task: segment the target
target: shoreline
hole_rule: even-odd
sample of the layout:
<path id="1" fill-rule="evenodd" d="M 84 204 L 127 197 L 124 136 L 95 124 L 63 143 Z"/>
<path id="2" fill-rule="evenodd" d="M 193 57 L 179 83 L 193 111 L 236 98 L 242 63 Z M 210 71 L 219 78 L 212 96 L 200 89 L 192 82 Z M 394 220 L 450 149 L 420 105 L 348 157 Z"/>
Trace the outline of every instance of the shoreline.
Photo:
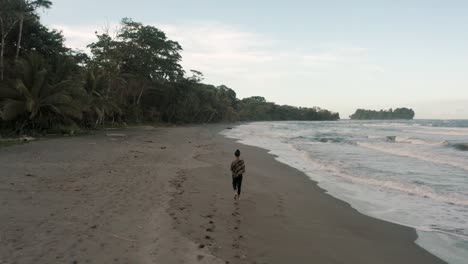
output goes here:
<path id="1" fill-rule="evenodd" d="M 450 167 L 455 165 L 443 166 L 439 172 L 437 166 L 431 167 L 440 160 L 436 153 L 440 153 L 442 162 L 455 155 L 450 161 L 461 163 L 460 159 L 465 153 L 446 148 L 437 142 L 463 142 L 467 140 L 455 140 L 445 134 L 434 136 L 420 135 L 425 131 L 432 131 L 431 123 L 416 123 L 412 125 L 418 134 L 413 134 L 403 124 L 387 123 L 377 123 L 375 129 L 371 123 L 368 128 L 362 128 L 361 124 L 354 123 L 334 124 L 329 127 L 326 123 L 320 124 L 294 122 L 290 124 L 286 122 L 261 122 L 236 128 L 232 131 L 224 131 L 222 134 L 241 143 L 266 149 L 278 161 L 304 172 L 310 180 L 316 183 L 330 195 L 349 204 L 359 212 L 367 216 L 415 229 L 417 234 L 416 244 L 448 263 L 464 263 L 468 256 L 466 234 L 463 224 L 457 219 L 463 219 L 466 200 L 463 195 L 465 185 L 461 184 L 459 191 L 447 192 L 448 186 L 452 186 L 452 179 L 464 179 L 465 175 L 461 169 Z M 419 159 L 420 156 L 405 154 L 420 148 L 428 151 L 434 159 Z M 398 135 L 398 144 L 392 144 L 385 140 L 388 135 Z M 430 184 L 447 177 L 447 186 L 441 181 L 441 188 Z M 456 131 L 464 128 L 451 128 L 455 123 L 443 123 L 447 125 L 439 129 L 452 129 Z M 333 129 L 342 127 L 351 131 L 335 132 Z M 362 148 L 366 143 L 376 148 Z M 404 128 L 393 128 L 395 124 Z M 318 144 L 314 142 L 323 142 L 331 144 Z M 421 156 L 428 157 L 425 151 Z M 403 151 L 390 152 L 394 149 Z M 428 163 L 426 168 L 423 163 Z"/>
<path id="2" fill-rule="evenodd" d="M 229 253 L 219 249 L 219 254 L 224 259 L 228 258 L 230 262 L 250 256 L 259 263 L 306 263 L 310 261 L 318 261 L 324 263 L 446 263 L 415 243 L 417 236 L 415 229 L 364 215 L 355 209 L 348 203 L 330 195 L 303 172 L 277 160 L 276 155 L 268 153 L 269 150 L 240 143 L 233 139 L 217 134 L 214 139 L 222 148 L 217 155 L 209 154 L 199 158 L 205 162 L 212 162 L 218 157 L 223 157 L 223 164 L 229 164 L 229 150 L 243 149 L 247 170 L 243 185 L 246 193 L 239 202 L 232 207 L 223 202 L 211 203 L 213 207 L 227 207 L 233 210 L 234 218 L 238 215 L 246 215 L 251 218 L 258 218 L 266 221 L 253 227 L 240 224 L 245 220 L 252 224 L 253 219 L 236 219 L 237 223 L 232 223 L 232 220 L 220 217 L 225 229 L 234 226 L 234 230 L 247 229 L 234 247 L 245 253 L 229 258 Z M 322 218 L 313 216 L 316 212 L 309 212 L 311 206 L 322 208 L 326 203 L 325 212 L 335 216 L 344 216 L 345 220 L 328 216 Z M 262 233 L 264 243 L 279 240 L 279 244 L 272 244 L 262 249 L 261 241 L 245 241 L 249 234 L 255 238 L 257 232 Z M 192 179 L 210 174 L 206 168 L 194 170 Z M 336 221 L 336 226 L 327 226 L 330 232 L 324 232 L 322 228 L 315 226 L 319 223 L 325 224 Z M 204 225 L 202 219 L 182 214 L 179 216 Z M 198 239 L 186 225 L 181 231 L 194 239 Z M 179 202 L 197 200 L 197 195 L 193 194 L 179 200 Z M 188 182 L 189 189 L 182 189 L 186 192 L 191 188 L 209 183 Z M 289 254 L 277 254 L 283 249 L 283 245 L 289 245 Z M 276 234 L 271 233 L 283 224 L 290 225 Z M 214 171 L 222 170 L 222 164 L 212 164 Z M 342 228 L 343 232 L 334 233 L 334 228 Z M 248 183 L 249 177 L 256 178 L 256 182 Z M 288 229 L 294 229 L 295 236 L 291 236 Z M 320 240 L 310 239 L 320 233 Z M 317 248 L 307 247 L 311 243 L 315 244 Z M 270 186 L 272 189 L 265 190 L 263 185 Z M 337 241 L 344 244 L 337 247 Z M 271 207 L 263 210 L 258 207 Z M 223 187 L 229 194 L 229 188 Z M 336 256 L 340 250 L 343 254 Z M 263 260 L 257 256 L 265 256 Z M 290 210 L 295 206 L 300 208 Z M 200 232 L 198 236 L 204 237 Z"/>
<path id="3" fill-rule="evenodd" d="M 0 263 L 61 263 L 65 262 L 86 263 L 306 263 L 314 262 L 321 263 L 445 263 L 414 243 L 417 233 L 412 229 L 363 215 L 344 202 L 329 195 L 302 172 L 277 161 L 267 150 L 240 144 L 219 134 L 229 124 L 164 128 L 136 128 L 121 130 L 126 136 L 113 138 L 101 133 L 92 136 L 54 139 L 0 149 L 0 162 L 2 166 L 0 181 L 1 236 Z M 234 148 L 241 148 L 247 168 L 241 201 L 234 202 L 228 165 Z"/>

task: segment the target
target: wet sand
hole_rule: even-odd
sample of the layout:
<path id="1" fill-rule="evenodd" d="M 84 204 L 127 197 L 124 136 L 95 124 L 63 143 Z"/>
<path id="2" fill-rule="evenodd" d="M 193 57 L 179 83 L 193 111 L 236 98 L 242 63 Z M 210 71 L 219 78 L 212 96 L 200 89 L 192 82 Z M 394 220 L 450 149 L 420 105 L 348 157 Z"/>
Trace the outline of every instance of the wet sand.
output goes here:
<path id="1" fill-rule="evenodd" d="M 53 139 L 0 149 L 0 263 L 444 263 L 415 244 L 416 234 L 412 229 L 378 220 L 362 215 L 348 205 L 328 195 L 299 171 L 278 162 L 264 150 L 239 144 L 218 134 L 224 126 L 209 126 L 166 128 L 145 127 L 109 132 L 116 135 L 109 137 L 103 132 L 91 136 Z M 241 149 L 247 168 L 243 184 L 243 193 L 240 201 L 234 202 L 229 165 L 235 148 Z"/>

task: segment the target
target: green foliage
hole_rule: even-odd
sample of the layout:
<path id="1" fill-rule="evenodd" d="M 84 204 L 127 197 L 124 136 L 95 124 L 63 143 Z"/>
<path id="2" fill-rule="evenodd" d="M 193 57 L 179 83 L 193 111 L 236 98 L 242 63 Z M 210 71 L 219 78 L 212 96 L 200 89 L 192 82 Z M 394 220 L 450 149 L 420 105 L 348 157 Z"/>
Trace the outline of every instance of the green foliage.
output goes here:
<path id="1" fill-rule="evenodd" d="M 106 93 L 110 84 L 110 81 L 107 74 L 97 68 L 89 68 L 85 74 L 85 82 L 84 87 L 87 95 L 86 106 L 84 110 L 84 117 L 82 123 L 84 127 L 91 128 L 95 128 L 99 126 L 104 125 L 106 120 L 114 120 L 123 114 L 119 106 L 114 97 L 106 96 Z"/>
<path id="2" fill-rule="evenodd" d="M 69 53 L 71 50 L 64 45 L 65 40 L 62 33 L 56 30 L 51 30 L 45 26 L 41 24 L 37 18 L 31 17 L 24 21 L 24 25 L 22 41 L 21 46 L 23 51 L 34 51 L 46 57 L 55 55 L 60 54 L 64 55 Z M 16 44 L 16 38 L 12 37 L 20 33 L 15 30 L 11 36 L 13 40 L 10 40 Z M 13 48 L 15 47 L 10 47 L 8 54 L 13 54 Z"/>
<path id="3" fill-rule="evenodd" d="M 68 76 L 60 76 L 58 72 L 53 72 L 54 68 L 47 64 L 43 57 L 37 54 L 31 54 L 24 59 L 17 63 L 16 72 L 16 78 L 12 78 L 7 81 L 0 82 L 0 115 L 3 120 L 8 121 L 14 121 L 19 132 L 24 132 L 24 130 L 45 130 L 57 124 L 71 123 L 82 118 L 82 106 L 79 99 L 83 97 L 83 89 L 76 84 L 73 80 L 64 78 Z"/>
<path id="4" fill-rule="evenodd" d="M 305 108 L 277 105 L 267 101 L 264 97 L 256 96 L 239 100 L 234 90 L 224 85 L 218 86 L 203 83 L 203 74 L 195 69 L 189 72 L 192 76 L 187 77 L 180 63 L 182 47 L 178 43 L 167 38 L 166 34 L 158 28 L 140 23 L 127 18 L 122 19 L 120 28 L 114 35 L 108 32 L 96 33 L 97 41 L 88 45 L 91 52 L 91 56 L 78 51 L 72 51 L 65 46 L 62 33 L 48 28 L 41 24 L 36 9 L 50 7 L 52 2 L 45 0 L 30 1 L 26 0 L 2 0 L 0 13 L 4 26 L 8 25 L 8 34 L 4 34 L 2 48 L 5 56 L 5 78 L 0 83 L 0 130 L 20 133 L 73 133 L 81 128 L 87 129 L 131 123 L 163 122 L 181 124 L 268 120 L 339 120 L 339 114 L 318 108 Z"/>
<path id="5" fill-rule="evenodd" d="M 167 39 L 165 33 L 152 26 L 145 26 L 128 18 L 123 18 L 120 30 L 117 37 L 117 51 L 120 57 L 122 65 L 122 71 L 132 73 L 140 77 L 155 81 L 177 81 L 183 77 L 184 72 L 180 64 L 181 58 L 180 52 L 182 48 L 177 42 Z"/>
<path id="6" fill-rule="evenodd" d="M 327 110 L 316 107 L 311 108 L 297 107 L 285 105 L 278 105 L 271 102 L 267 102 L 265 98 L 258 96 L 253 96 L 255 97 L 245 98 L 239 102 L 239 110 L 240 120 L 245 121 L 260 121 L 267 120 L 271 121 L 292 120 L 302 120 L 306 121 L 317 120 L 337 120 L 340 118 L 338 113 L 334 113 Z"/>
<path id="7" fill-rule="evenodd" d="M 362 120 L 371 119 L 379 120 L 396 119 L 413 119 L 415 115 L 414 111 L 412 109 L 404 108 L 398 108 L 394 110 L 393 109 L 376 111 L 374 110 L 357 109 L 355 113 L 350 116 L 351 119 L 364 119 Z"/>

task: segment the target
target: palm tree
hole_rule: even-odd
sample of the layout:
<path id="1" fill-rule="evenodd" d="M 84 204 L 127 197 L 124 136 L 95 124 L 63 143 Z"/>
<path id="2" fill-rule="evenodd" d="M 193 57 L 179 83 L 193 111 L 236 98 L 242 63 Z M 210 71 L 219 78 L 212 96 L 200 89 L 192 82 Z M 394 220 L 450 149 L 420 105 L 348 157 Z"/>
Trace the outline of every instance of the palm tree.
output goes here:
<path id="1" fill-rule="evenodd" d="M 36 54 L 32 54 L 17 63 L 17 69 L 18 74 L 17 78 L 0 83 L 0 118 L 6 121 L 18 121 L 22 122 L 19 130 L 22 131 L 25 126 L 29 125 L 33 129 L 42 128 L 49 128 L 57 122 L 66 123 L 74 123 L 74 119 L 81 119 L 82 115 L 82 107 L 80 101 L 76 98 L 82 98 L 84 93 L 83 89 L 70 80 L 63 80 L 51 84 L 46 62 L 42 57 Z"/>
<path id="2" fill-rule="evenodd" d="M 113 97 L 106 97 L 104 93 L 105 93 L 109 85 L 107 84 L 112 80 L 109 80 L 107 74 L 100 72 L 96 69 L 88 69 L 86 74 L 86 78 L 84 87 L 87 93 L 88 97 L 87 107 L 85 110 L 85 117 L 92 118 L 92 122 L 94 123 L 94 127 L 105 124 L 106 118 L 113 118 L 117 115 L 121 115 L 122 111 L 118 104 Z"/>
<path id="3" fill-rule="evenodd" d="M 0 80 L 3 81 L 4 79 L 4 68 L 5 70 L 4 64 L 5 64 L 4 60 L 4 56 L 6 45 L 6 40 L 9 34 L 19 20 L 18 15 L 17 16 L 19 8 L 17 1 L 9 1 L 1 0 L 0 3 L 0 62 Z"/>
<path id="4" fill-rule="evenodd" d="M 19 15 L 19 28 L 18 39 L 16 47 L 15 61 L 18 61 L 21 45 L 22 37 L 24 21 L 25 17 L 33 12 L 37 9 L 40 8 L 44 8 L 48 9 L 52 6 L 52 2 L 47 0 L 33 0 L 35 1 L 27 0 L 22 0 L 21 4 L 22 4 L 21 12 Z"/>

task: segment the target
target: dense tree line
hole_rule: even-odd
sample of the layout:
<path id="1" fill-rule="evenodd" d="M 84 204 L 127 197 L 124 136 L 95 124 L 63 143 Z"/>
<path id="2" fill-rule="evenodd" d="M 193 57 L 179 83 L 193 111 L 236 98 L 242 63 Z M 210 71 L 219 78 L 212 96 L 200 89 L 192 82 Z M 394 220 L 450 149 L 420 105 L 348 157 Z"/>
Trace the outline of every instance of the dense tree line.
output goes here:
<path id="1" fill-rule="evenodd" d="M 376 111 L 374 110 L 357 109 L 355 113 L 350 116 L 351 119 L 361 119 L 365 120 L 372 119 L 377 120 L 400 119 L 413 119 L 415 115 L 414 111 L 412 109 L 404 108 L 398 108 L 394 110 L 393 109 Z"/>
<path id="2" fill-rule="evenodd" d="M 237 105 L 239 119 L 243 121 L 269 121 L 292 120 L 337 120 L 340 118 L 338 113 L 331 112 L 327 110 L 316 107 L 311 108 L 297 107 L 285 105 L 278 105 L 271 102 L 267 102 L 265 97 L 255 96 L 240 100 Z"/>
<path id="3" fill-rule="evenodd" d="M 89 44 L 90 54 L 72 50 L 66 47 L 62 33 L 48 28 L 41 23 L 38 11 L 44 8 L 51 8 L 52 2 L 45 0 L 0 0 L 0 130 L 18 134 L 27 133 L 51 133 L 62 132 L 67 133 L 83 128 L 87 129 L 129 123 L 161 122 L 174 123 L 202 123 L 269 120 L 339 120 L 339 114 L 318 108 L 301 108 L 289 106 L 280 106 L 267 101 L 262 97 L 253 97 L 239 100 L 233 90 L 223 85 L 215 86 L 203 83 L 203 73 L 193 70 L 187 73 L 180 64 L 182 47 L 178 43 L 167 38 L 164 32 L 152 26 L 144 25 L 127 18 L 122 19 L 119 31 L 114 36 L 107 32 L 96 33 L 97 41 Z"/>

